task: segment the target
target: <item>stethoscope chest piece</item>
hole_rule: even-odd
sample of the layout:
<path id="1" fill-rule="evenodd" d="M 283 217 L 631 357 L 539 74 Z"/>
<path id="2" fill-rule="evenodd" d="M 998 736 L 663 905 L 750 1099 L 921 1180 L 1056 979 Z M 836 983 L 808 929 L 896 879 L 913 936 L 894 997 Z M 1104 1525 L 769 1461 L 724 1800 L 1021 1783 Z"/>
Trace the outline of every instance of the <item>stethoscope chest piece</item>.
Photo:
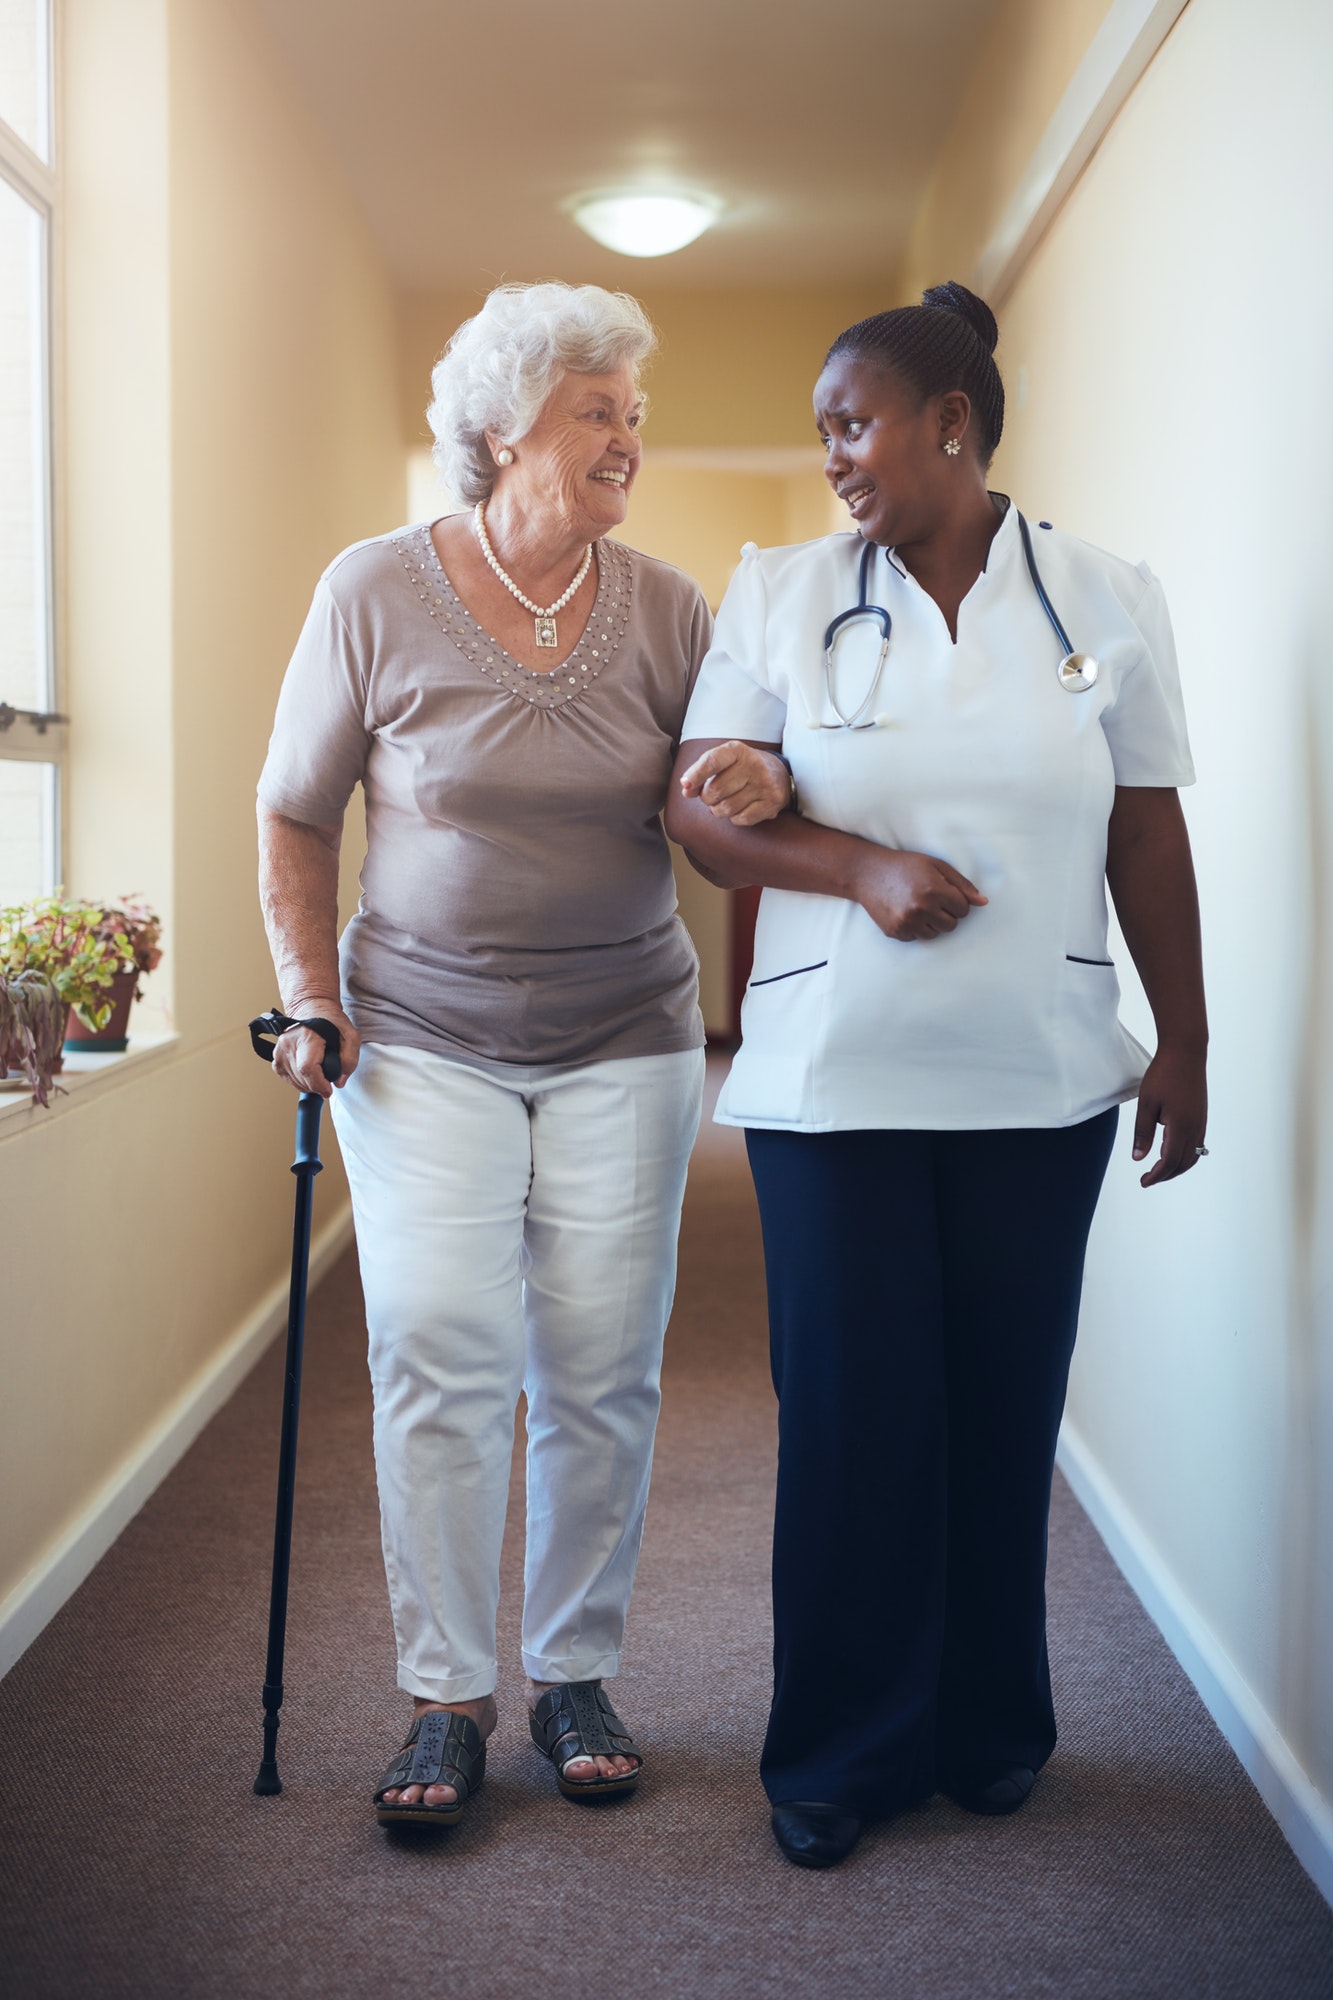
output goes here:
<path id="1" fill-rule="evenodd" d="M 1062 688 L 1071 693 L 1086 691 L 1092 688 L 1098 680 L 1099 664 L 1095 657 L 1088 654 L 1070 652 L 1061 662 L 1058 669 L 1058 675 Z"/>
<path id="2" fill-rule="evenodd" d="M 887 718 L 869 713 L 880 687 L 892 632 L 892 618 L 884 607 L 867 602 L 869 570 L 877 552 L 874 542 L 865 541 L 860 555 L 858 600 L 856 606 L 836 616 L 827 627 L 824 637 L 824 681 L 826 698 L 837 718 L 836 722 L 823 722 L 811 716 L 806 726 L 813 729 L 860 731 L 877 728 Z M 867 620 L 874 622 L 879 636 L 878 655 L 861 701 L 850 714 L 845 713 L 839 702 L 836 689 L 834 649 L 839 636 L 855 624 Z"/>
<path id="3" fill-rule="evenodd" d="M 1072 693 L 1087 691 L 1095 685 L 1099 676 L 1099 663 L 1093 655 L 1075 651 L 1047 593 L 1037 566 L 1028 524 L 1019 510 L 1017 517 L 1026 562 L 1035 591 L 1049 622 L 1064 650 L 1064 655 L 1057 669 L 1058 680 L 1065 692 Z"/>

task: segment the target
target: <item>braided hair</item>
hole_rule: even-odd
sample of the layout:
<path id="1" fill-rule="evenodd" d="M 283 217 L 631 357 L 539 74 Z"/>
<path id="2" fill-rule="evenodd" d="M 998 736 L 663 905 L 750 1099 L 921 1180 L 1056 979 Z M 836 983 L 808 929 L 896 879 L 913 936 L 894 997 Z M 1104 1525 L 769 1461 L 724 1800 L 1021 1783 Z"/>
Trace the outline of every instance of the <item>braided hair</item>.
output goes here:
<path id="1" fill-rule="evenodd" d="M 922 403 L 949 390 L 963 390 L 971 402 L 983 466 L 988 466 L 1001 437 L 1004 414 L 1004 388 L 992 354 L 998 339 L 997 321 L 984 301 L 960 284 L 952 281 L 925 290 L 921 305 L 901 307 L 866 318 L 840 333 L 827 354 L 824 366 L 840 355 L 863 359 L 892 371 L 914 391 Z"/>

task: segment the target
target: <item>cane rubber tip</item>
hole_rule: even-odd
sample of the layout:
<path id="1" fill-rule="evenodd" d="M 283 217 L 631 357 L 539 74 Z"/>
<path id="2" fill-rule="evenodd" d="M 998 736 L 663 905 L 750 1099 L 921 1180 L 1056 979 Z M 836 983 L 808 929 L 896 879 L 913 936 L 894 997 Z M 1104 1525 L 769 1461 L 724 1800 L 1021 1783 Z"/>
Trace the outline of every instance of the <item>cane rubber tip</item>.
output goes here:
<path id="1" fill-rule="evenodd" d="M 254 1794 L 264 1796 L 279 1795 L 283 1788 L 275 1763 L 266 1760 L 261 1765 L 253 1787 Z"/>

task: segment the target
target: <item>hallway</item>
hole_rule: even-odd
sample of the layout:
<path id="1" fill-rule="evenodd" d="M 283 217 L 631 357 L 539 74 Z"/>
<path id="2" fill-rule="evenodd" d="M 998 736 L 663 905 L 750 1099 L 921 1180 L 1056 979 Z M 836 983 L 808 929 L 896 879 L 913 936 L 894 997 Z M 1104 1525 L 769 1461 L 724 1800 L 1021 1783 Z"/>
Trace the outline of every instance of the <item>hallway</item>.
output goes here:
<path id="1" fill-rule="evenodd" d="M 321 1285 L 311 1311 L 281 1765 L 288 1789 L 279 1801 L 252 1797 L 281 1356 L 275 1344 L 88 1580 L 0 1686 L 2 1990 L 33 2000 L 246 2000 L 445 1991 L 466 2000 L 574 2000 L 574 1996 L 964 2000 L 1172 1996 L 1172 2000 L 1308 2000 L 1333 1994 L 1333 1918 L 1066 1487 L 1057 1492 L 1051 1564 L 1052 1653 L 1064 1740 L 1028 1811 L 1013 1821 L 976 1821 L 943 1801 L 872 1832 L 837 1874 L 797 1874 L 773 1850 L 755 1770 L 768 1682 L 766 1572 L 773 1447 L 757 1225 L 740 1134 L 705 1125 L 692 1167 L 653 1495 L 619 1703 L 650 1758 L 641 1797 L 602 1810 L 566 1805 L 525 1737 L 519 1680 L 510 1665 L 486 1784 L 460 1830 L 438 1836 L 381 1832 L 368 1811 L 369 1784 L 402 1732 L 378 1546 L 360 1296 L 350 1252 Z M 522 1520 L 521 1465 L 517 1465 L 506 1554 L 501 1658 L 515 1660 Z M 285 1175 L 272 1162 L 272 1198 L 286 1200 Z"/>

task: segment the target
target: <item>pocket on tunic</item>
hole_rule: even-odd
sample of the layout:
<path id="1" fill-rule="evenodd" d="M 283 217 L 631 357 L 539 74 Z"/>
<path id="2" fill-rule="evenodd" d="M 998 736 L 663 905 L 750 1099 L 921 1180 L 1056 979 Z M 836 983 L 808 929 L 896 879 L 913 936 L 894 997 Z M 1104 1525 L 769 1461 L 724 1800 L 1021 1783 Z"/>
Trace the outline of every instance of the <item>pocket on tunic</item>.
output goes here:
<path id="1" fill-rule="evenodd" d="M 752 977 L 748 983 L 747 991 L 774 984 L 823 969 L 827 966 L 829 960 L 825 958 L 810 964 L 796 967 L 756 979 Z"/>
<path id="2" fill-rule="evenodd" d="M 739 1123 L 798 1125 L 813 1122 L 813 1072 L 822 1048 L 828 992 L 828 958 L 781 965 L 770 972 L 758 966 L 748 985 L 741 1016 L 742 1040 L 719 1104 L 719 1111 Z"/>
<path id="3" fill-rule="evenodd" d="M 1147 1065 L 1148 1054 L 1118 1019 L 1120 988 L 1114 961 L 1067 953 L 1060 983 L 1059 1032 L 1064 1117 L 1072 1121 L 1110 1103 L 1133 1095 Z"/>

